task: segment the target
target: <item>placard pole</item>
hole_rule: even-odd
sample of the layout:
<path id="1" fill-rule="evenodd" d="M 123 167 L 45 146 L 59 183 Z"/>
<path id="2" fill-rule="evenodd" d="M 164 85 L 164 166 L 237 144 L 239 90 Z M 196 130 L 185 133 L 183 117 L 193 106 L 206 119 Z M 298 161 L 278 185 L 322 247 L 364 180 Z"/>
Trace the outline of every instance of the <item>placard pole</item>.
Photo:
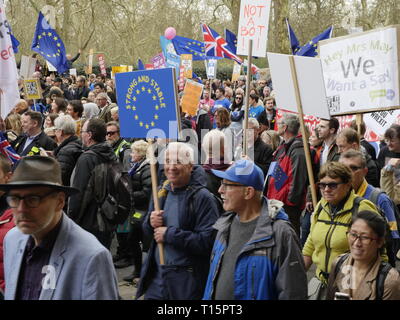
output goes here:
<path id="1" fill-rule="evenodd" d="M 247 148 L 248 144 L 247 141 L 248 119 L 249 113 L 250 104 L 249 106 L 250 93 L 250 89 L 252 74 L 252 57 L 253 45 L 253 41 L 251 38 L 249 41 L 248 63 L 247 71 L 246 88 L 245 111 L 243 125 L 243 143 L 242 156 L 246 156 L 248 151 Z"/>
<path id="2" fill-rule="evenodd" d="M 307 140 L 306 131 L 304 121 L 304 117 L 299 86 L 294 58 L 294 56 L 289 56 L 290 65 L 293 79 L 296 96 L 296 100 L 299 116 L 300 123 L 302 132 L 304 149 L 305 153 L 308 174 L 311 190 L 313 205 L 315 209 L 317 205 L 317 195 L 316 191 L 314 175 L 312 166 L 310 149 L 309 144 Z"/>

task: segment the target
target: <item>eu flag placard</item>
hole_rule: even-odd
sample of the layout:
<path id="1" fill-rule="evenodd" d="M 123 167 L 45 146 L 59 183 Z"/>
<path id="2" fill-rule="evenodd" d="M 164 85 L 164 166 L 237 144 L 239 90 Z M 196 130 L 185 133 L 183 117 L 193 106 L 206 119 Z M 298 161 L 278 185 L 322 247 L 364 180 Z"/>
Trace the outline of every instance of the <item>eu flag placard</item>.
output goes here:
<path id="1" fill-rule="evenodd" d="M 122 138 L 153 138 L 157 137 L 162 138 L 177 139 L 178 135 L 177 124 L 176 93 L 174 85 L 174 69 L 170 68 L 138 71 L 126 73 L 119 73 L 115 75 L 116 79 L 116 86 Z"/>

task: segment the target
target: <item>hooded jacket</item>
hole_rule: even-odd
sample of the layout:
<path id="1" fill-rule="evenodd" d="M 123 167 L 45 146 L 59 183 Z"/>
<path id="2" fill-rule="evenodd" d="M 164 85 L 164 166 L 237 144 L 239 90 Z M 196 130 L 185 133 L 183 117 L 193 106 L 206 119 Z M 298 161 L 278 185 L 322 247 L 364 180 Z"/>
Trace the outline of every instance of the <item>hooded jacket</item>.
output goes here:
<path id="1" fill-rule="evenodd" d="M 106 142 L 102 142 L 88 147 L 78 160 L 71 178 L 71 186 L 80 190 L 80 193 L 71 196 L 69 202 L 69 211 L 67 215 L 79 225 L 85 229 L 92 232 L 98 230 L 97 215 L 98 207 L 93 194 L 89 197 L 85 197 L 85 192 L 87 188 L 92 172 L 96 166 L 102 163 L 107 163 L 113 161 L 118 161 L 110 145 Z M 83 201 L 84 198 L 89 200 Z"/>
<path id="2" fill-rule="evenodd" d="M 60 144 L 54 151 L 54 155 L 60 164 L 61 168 L 62 176 L 62 181 L 64 186 L 70 186 L 70 179 L 75 166 L 79 158 L 83 151 L 82 148 L 82 143 L 77 136 L 71 136 Z"/>
<path id="3" fill-rule="evenodd" d="M 269 201 L 264 198 L 260 218 L 253 234 L 249 241 L 243 248 L 237 258 L 234 276 L 235 287 L 234 292 L 235 300 L 307 300 L 307 278 L 298 238 L 288 221 L 288 217 L 282 208 L 283 204 L 276 200 Z M 203 300 L 213 300 L 215 291 L 216 281 L 228 243 L 229 230 L 236 213 L 228 212 L 220 218 L 214 226 L 218 233 L 214 245 L 211 258 L 211 264 Z"/>
<path id="4" fill-rule="evenodd" d="M 179 227 L 168 227 L 164 237 L 164 246 L 170 246 L 177 250 L 182 251 L 190 265 L 176 266 L 176 286 L 186 286 L 179 281 L 179 276 L 180 268 L 189 268 L 193 269 L 193 277 L 196 282 L 195 287 L 188 291 L 198 292 L 197 299 L 201 299 L 209 267 L 209 260 L 212 247 L 214 240 L 214 231 L 212 227 L 218 218 L 219 214 L 216 201 L 213 196 L 206 188 L 206 181 L 204 169 L 199 166 L 194 166 L 189 184 L 186 188 L 185 200 L 179 205 L 180 211 L 176 213 L 178 215 Z M 139 298 L 145 293 L 154 276 L 157 267 L 155 259 L 156 242 L 153 240 L 150 247 L 147 258 L 141 270 L 141 279 L 136 297 Z M 150 224 L 150 214 L 154 209 L 153 200 L 150 203 L 149 213 L 143 223 L 143 230 L 145 235 L 153 237 L 154 231 Z M 163 208 L 169 193 L 173 192 L 167 182 L 159 192 L 160 208 Z"/>
<path id="5" fill-rule="evenodd" d="M 287 142 L 279 146 L 274 155 L 273 161 L 276 161 L 288 178 L 286 180 L 280 189 L 278 190 L 275 183 L 276 179 L 270 175 L 268 185 L 267 198 L 282 201 L 286 206 L 298 207 L 303 210 L 305 206 L 305 200 L 308 183 L 308 177 L 305 153 L 303 147 L 303 141 L 301 135 L 291 139 Z"/>

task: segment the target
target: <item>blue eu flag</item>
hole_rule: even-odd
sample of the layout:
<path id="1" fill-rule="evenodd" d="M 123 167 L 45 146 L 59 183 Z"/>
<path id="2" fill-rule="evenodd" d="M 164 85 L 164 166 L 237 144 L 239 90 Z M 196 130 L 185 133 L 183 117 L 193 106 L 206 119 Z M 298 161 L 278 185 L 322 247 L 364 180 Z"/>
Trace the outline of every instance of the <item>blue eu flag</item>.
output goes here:
<path id="1" fill-rule="evenodd" d="M 138 58 L 138 70 L 145 70 L 145 66 L 140 58 L 139 60 Z"/>
<path id="2" fill-rule="evenodd" d="M 288 177 L 281 167 L 278 162 L 272 162 L 269 169 L 268 176 L 269 176 L 273 177 L 275 180 L 275 189 L 278 191 L 280 191 L 288 179 Z"/>
<path id="3" fill-rule="evenodd" d="M 289 23 L 288 19 L 286 19 L 286 23 L 287 23 L 289 39 L 291 47 L 292 53 L 294 55 L 298 54 L 297 53 L 300 49 L 300 45 L 298 40 L 292 28 Z"/>
<path id="4" fill-rule="evenodd" d="M 172 39 L 172 42 L 176 51 L 177 55 L 188 54 L 192 54 L 193 56 L 193 60 L 205 60 L 210 58 L 206 56 L 205 51 L 205 44 L 202 42 L 195 40 L 178 36 L 174 36 L 176 37 Z"/>
<path id="5" fill-rule="evenodd" d="M 227 29 L 225 29 L 225 39 L 228 45 L 229 50 L 235 54 L 237 54 L 237 37 L 234 33 Z"/>
<path id="6" fill-rule="evenodd" d="M 40 54 L 57 69 L 58 73 L 62 73 L 66 72 L 69 68 L 68 62 L 66 56 L 66 51 L 63 42 L 55 30 L 51 28 L 51 27 L 44 17 L 42 13 L 40 12 L 32 45 L 31 49 L 36 52 Z"/>
<path id="7" fill-rule="evenodd" d="M 14 53 L 17 54 L 19 50 L 19 48 L 18 48 L 20 44 L 20 43 L 11 32 L 10 36 L 11 36 L 12 45 Z"/>
<path id="8" fill-rule="evenodd" d="M 125 138 L 153 138 L 157 137 L 162 138 L 177 139 L 177 116 L 174 74 L 174 68 L 166 68 L 164 69 L 139 71 L 116 74 L 116 81 L 117 99 L 119 108 L 120 116 L 121 135 Z"/>
<path id="9" fill-rule="evenodd" d="M 317 52 L 318 42 L 324 40 L 331 38 L 333 29 L 333 26 L 331 26 L 322 33 L 317 36 L 310 41 L 309 43 L 302 47 L 301 48 L 296 54 L 296 55 L 301 56 L 315 57 L 318 53 Z"/>

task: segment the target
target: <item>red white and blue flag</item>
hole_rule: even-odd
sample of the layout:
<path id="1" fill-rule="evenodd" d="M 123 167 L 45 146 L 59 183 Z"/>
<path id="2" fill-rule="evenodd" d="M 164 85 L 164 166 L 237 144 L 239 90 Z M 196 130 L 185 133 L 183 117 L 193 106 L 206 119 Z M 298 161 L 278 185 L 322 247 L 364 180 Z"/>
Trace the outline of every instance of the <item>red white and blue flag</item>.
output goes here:
<path id="1" fill-rule="evenodd" d="M 16 164 L 21 158 L 11 146 L 9 142 L 6 139 L 3 133 L 0 133 L 0 153 L 7 157 L 13 164 Z"/>
<path id="2" fill-rule="evenodd" d="M 206 55 L 212 57 L 220 57 L 230 59 L 235 61 L 240 64 L 243 63 L 242 59 L 232 52 L 229 46 L 224 38 L 219 35 L 216 31 L 204 24 L 201 25 L 204 39 Z"/>

